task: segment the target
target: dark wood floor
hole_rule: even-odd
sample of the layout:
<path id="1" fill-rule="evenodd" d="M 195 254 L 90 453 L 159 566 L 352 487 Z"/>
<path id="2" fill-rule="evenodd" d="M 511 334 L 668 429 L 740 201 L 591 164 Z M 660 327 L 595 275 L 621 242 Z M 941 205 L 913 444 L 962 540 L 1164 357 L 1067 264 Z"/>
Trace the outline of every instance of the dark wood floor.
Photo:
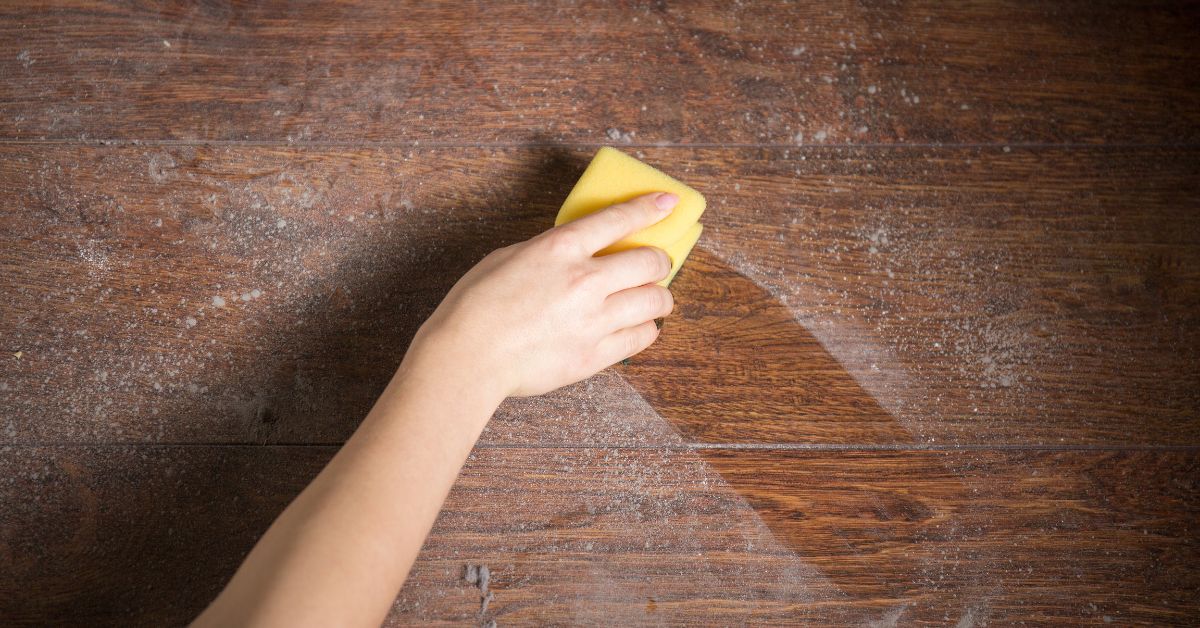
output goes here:
<path id="1" fill-rule="evenodd" d="M 710 199 L 705 236 L 673 286 L 678 308 L 657 345 L 629 363 L 544 398 L 508 401 L 491 423 L 451 497 L 388 623 L 830 625 L 1197 624 L 1200 607 L 1200 7 L 1191 2 L 640 2 L 405 4 L 386 1 L 328 3 L 62 3 L 52 8 L 0 5 L 0 624 L 157 625 L 186 623 L 214 596 L 256 538 L 352 431 L 400 359 L 412 332 L 458 275 L 491 249 L 542 231 L 597 145 L 616 144 L 694 185 Z M 489 566 L 491 598 L 462 578 L 469 564 Z"/>

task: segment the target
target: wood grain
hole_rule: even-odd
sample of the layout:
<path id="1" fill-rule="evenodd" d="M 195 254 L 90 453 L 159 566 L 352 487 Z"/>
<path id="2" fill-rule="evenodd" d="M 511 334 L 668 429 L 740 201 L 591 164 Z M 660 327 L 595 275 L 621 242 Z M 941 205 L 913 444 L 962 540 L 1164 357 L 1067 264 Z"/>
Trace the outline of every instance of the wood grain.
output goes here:
<path id="1" fill-rule="evenodd" d="M 1057 625 L 1079 623 L 1188 624 L 1200 613 L 1195 601 L 1197 552 L 1188 529 L 1197 514 L 1196 453 L 1098 451 L 860 452 L 829 453 L 707 450 L 703 457 L 749 503 L 776 535 L 853 599 L 895 599 L 901 623 L 954 623 L 970 616 L 966 625 L 1040 623 Z"/>
<path id="2" fill-rule="evenodd" d="M 1068 1 L 1046 4 L 1006 1 L 948 4 L 941 2 L 728 2 L 432 3 L 373 1 L 326 3 L 132 3 L 77 0 L 50 4 L 6 3 L 0 16 L 0 138 L 103 140 L 504 143 L 537 141 L 657 143 L 893 143 L 1196 142 L 1200 137 L 1200 80 L 1193 69 L 1200 60 L 1200 14 L 1193 3 Z"/>
<path id="3" fill-rule="evenodd" d="M 1197 551 L 1189 528 L 1200 510 L 1196 452 L 799 452 L 722 450 L 482 448 L 469 462 L 387 623 L 522 624 L 570 623 L 862 625 L 891 618 L 901 623 L 1104 623 L 1186 623 L 1197 614 Z M 0 488 L 0 614 L 8 625 L 162 625 L 186 623 L 214 594 L 270 520 L 334 452 L 334 447 L 108 447 L 4 447 Z M 482 614 L 479 590 L 462 579 L 467 564 L 489 566 L 493 599 Z"/>
<path id="4" fill-rule="evenodd" d="M 1200 163 L 1191 149 L 670 149 L 637 152 L 699 187 L 710 197 L 706 236 L 673 286 L 678 306 L 658 344 L 625 367 L 543 399 L 514 401 L 502 408 L 483 442 L 512 444 L 845 443 L 950 445 L 1200 444 L 1200 212 Z M 70 147 L 0 146 L 0 285 L 9 300 L 0 314 L 0 335 L 8 345 L 0 391 L 9 442 L 339 442 L 351 432 L 398 362 L 415 328 L 459 275 L 490 249 L 544 230 L 591 149 L 374 149 L 211 147 Z"/>
<path id="5" fill-rule="evenodd" d="M 218 591 L 268 524 L 336 452 L 391 375 L 414 331 L 458 276 L 491 249 L 541 232 L 598 144 L 618 145 L 700 189 L 709 199 L 705 236 L 672 287 L 678 306 L 652 350 L 547 397 L 507 401 L 490 424 L 449 499 L 386 625 L 1195 625 L 1200 615 L 1196 529 L 1200 503 L 1200 107 L 1200 11 L 1194 2 L 858 2 L 386 2 L 138 3 L 77 0 L 0 7 L 0 517 L 0 625 L 177 625 L 189 621 Z M 488 591 L 464 581 L 465 569 L 488 565 Z"/>

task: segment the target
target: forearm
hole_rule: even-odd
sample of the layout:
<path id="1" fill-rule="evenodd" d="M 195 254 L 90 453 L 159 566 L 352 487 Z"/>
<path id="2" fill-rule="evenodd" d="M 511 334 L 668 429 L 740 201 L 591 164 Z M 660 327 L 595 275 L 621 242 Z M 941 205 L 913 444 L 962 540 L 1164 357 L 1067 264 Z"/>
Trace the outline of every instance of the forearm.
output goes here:
<path id="1" fill-rule="evenodd" d="M 460 279 L 418 333 L 398 372 L 357 432 L 304 492 L 284 511 L 254 548 L 223 593 L 195 623 L 199 625 L 341 625 L 356 626 L 377 625 L 384 618 L 461 467 L 494 410 L 506 395 L 538 395 L 580 380 L 647 347 L 659 334 L 653 320 L 671 313 L 671 292 L 656 284 L 669 276 L 672 261 L 664 251 L 644 247 L 596 256 L 616 242 L 665 218 L 679 198 L 667 193 L 646 194 L 560 226 L 527 241 L 492 252 Z"/>
<path id="2" fill-rule="evenodd" d="M 359 429 L 320 474 L 285 511 L 260 540 L 226 590 L 196 623 L 217 625 L 235 618 L 265 625 L 377 625 L 384 618 L 465 459 L 503 396 L 482 372 L 463 372 L 461 364 L 417 351 L 410 354 Z"/>

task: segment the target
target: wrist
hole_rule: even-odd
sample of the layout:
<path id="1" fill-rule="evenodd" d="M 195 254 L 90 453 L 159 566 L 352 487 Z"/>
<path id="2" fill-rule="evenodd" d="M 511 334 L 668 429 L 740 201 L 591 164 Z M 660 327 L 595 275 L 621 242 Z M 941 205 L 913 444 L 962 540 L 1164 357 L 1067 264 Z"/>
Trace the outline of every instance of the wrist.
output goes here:
<path id="1" fill-rule="evenodd" d="M 422 387 L 495 408 L 511 394 L 513 387 L 508 380 L 509 370 L 498 364 L 499 360 L 489 360 L 484 352 L 460 334 L 453 334 L 428 322 L 419 329 L 403 359 L 397 374 L 399 379 L 414 382 Z"/>

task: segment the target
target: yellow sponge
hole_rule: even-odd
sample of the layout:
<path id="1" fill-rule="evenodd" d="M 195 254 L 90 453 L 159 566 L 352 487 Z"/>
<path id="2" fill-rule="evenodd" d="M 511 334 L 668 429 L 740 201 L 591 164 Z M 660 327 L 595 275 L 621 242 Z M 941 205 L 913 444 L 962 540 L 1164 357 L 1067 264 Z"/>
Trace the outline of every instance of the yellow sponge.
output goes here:
<path id="1" fill-rule="evenodd" d="M 665 247 L 660 247 L 664 249 L 672 260 L 672 268 L 667 278 L 658 283 L 664 287 L 668 286 L 678 272 L 699 238 L 703 229 L 703 225 L 699 223 L 695 223 L 679 240 Z"/>
<path id="2" fill-rule="evenodd" d="M 699 237 L 703 227 L 697 223 L 706 206 L 705 198 L 697 191 L 652 167 L 611 147 L 601 147 L 564 202 L 555 221 L 556 227 L 614 204 L 653 192 L 670 192 L 679 196 L 680 201 L 668 217 L 617 242 L 601 251 L 601 255 L 644 246 L 655 246 L 666 251 L 673 261 L 670 275 L 659 284 L 666 286 L 676 274 Z"/>

